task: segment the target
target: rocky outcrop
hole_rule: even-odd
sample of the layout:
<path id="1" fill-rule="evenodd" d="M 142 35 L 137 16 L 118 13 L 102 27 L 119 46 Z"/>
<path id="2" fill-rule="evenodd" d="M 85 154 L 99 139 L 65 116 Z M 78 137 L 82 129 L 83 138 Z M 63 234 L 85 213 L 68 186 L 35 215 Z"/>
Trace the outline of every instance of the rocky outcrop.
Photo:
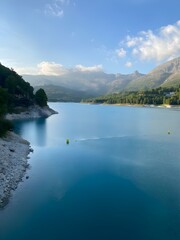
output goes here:
<path id="1" fill-rule="evenodd" d="M 45 118 L 50 116 L 54 114 L 55 114 L 59 113 L 55 111 L 52 109 L 48 107 L 50 106 L 41 107 L 37 105 L 33 105 L 35 106 L 32 106 L 28 108 L 27 109 L 27 110 L 22 112 L 18 114 L 12 113 L 14 114 L 9 114 L 9 112 L 6 116 L 6 119 L 10 120 L 23 119 L 32 119 L 36 118 L 45 117 Z"/>

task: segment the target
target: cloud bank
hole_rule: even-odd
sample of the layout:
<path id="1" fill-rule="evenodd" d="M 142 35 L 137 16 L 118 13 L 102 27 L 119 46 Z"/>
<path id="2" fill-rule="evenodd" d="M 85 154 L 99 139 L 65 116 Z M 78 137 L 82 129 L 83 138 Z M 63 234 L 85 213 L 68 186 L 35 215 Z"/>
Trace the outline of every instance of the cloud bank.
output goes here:
<path id="1" fill-rule="evenodd" d="M 120 59 L 125 59 L 124 67 L 125 66 L 129 68 L 132 67 L 137 60 L 144 61 L 155 61 L 158 65 L 162 62 L 168 61 L 175 58 L 180 56 L 180 20 L 175 23 L 176 24 L 171 24 L 164 26 L 160 28 L 155 31 L 150 30 L 138 32 L 136 36 L 129 36 L 131 35 L 126 36 L 124 40 L 120 42 L 119 49 L 114 50 L 114 54 Z M 127 62 L 127 58 L 129 59 Z"/>
<path id="2" fill-rule="evenodd" d="M 173 25 L 169 25 L 161 27 L 157 32 L 153 32 L 152 30 L 144 31 L 140 32 L 136 37 L 127 36 L 125 41 L 124 42 L 127 48 L 133 56 L 135 56 L 142 60 L 154 60 L 158 62 L 172 59 L 179 56 L 180 54 L 180 21 L 178 21 Z"/>
<path id="3" fill-rule="evenodd" d="M 61 64 L 60 64 L 53 62 L 44 61 L 38 64 L 37 63 L 37 67 L 21 68 L 15 68 L 15 69 L 18 73 L 22 75 L 27 74 L 38 75 L 57 76 L 61 76 L 71 72 L 99 72 L 103 71 L 103 69 L 102 65 L 86 66 L 84 66 L 80 64 L 72 68 L 67 68 Z"/>

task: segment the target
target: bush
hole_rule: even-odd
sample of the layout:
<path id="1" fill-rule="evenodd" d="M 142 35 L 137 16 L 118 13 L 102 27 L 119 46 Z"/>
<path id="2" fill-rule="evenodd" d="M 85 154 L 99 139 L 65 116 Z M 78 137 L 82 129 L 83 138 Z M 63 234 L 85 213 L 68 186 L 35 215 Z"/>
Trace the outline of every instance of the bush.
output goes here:
<path id="1" fill-rule="evenodd" d="M 13 123 L 11 121 L 4 119 L 0 119 L 0 137 L 5 136 L 7 132 L 8 131 L 14 130 L 13 129 Z"/>

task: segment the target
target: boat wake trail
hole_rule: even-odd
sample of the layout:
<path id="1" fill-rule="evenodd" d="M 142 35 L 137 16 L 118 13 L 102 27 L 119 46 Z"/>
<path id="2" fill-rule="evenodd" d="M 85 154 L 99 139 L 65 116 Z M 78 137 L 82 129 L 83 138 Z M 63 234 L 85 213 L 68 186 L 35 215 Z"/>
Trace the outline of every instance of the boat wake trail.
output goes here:
<path id="1" fill-rule="evenodd" d="M 80 141 L 78 142 L 83 141 L 88 141 L 99 140 L 114 139 L 129 137 L 126 135 L 123 135 L 119 136 L 114 136 L 100 137 L 85 138 L 81 138 L 74 140 L 76 141 Z"/>

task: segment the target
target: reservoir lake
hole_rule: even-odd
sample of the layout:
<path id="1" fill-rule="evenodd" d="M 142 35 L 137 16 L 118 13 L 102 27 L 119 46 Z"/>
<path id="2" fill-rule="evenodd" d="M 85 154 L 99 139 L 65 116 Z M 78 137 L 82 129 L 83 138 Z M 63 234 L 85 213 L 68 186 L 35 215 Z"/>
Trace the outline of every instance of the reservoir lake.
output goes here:
<path id="1" fill-rule="evenodd" d="M 8 205 L 0 211 L 0 240 L 118 240 L 180 240 L 180 110 L 172 109 L 137 107 L 111 106 L 68 103 L 49 103 L 50 107 L 60 113 L 45 119 L 15 121 L 15 131 L 30 142 L 34 152 L 30 154 L 29 167 L 22 181 L 13 193 Z M 65 143 L 69 138 L 69 144 Z"/>

